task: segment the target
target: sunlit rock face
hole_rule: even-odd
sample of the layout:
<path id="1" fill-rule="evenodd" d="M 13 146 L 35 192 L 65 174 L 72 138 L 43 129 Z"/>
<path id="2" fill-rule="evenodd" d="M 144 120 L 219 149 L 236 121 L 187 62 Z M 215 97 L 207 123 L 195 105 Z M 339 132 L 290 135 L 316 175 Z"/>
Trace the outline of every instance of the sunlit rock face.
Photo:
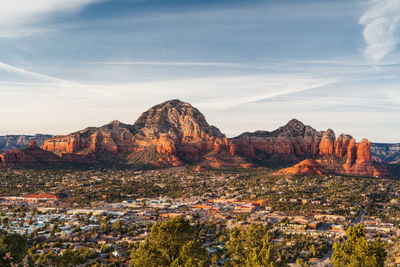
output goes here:
<path id="1" fill-rule="evenodd" d="M 24 150 L 17 150 L 2 156 L 1 161 L 3 166 L 16 166 L 20 162 L 35 164 L 35 160 L 41 158 L 46 162 L 92 164 L 118 164 L 159 167 L 178 166 L 189 164 L 201 169 L 210 167 L 215 168 L 227 168 L 234 167 L 249 168 L 255 165 L 261 165 L 269 163 L 296 163 L 308 159 L 287 172 L 294 172 L 298 171 L 302 173 L 312 172 L 322 174 L 327 172 L 375 176 L 387 175 L 386 169 L 373 163 L 371 153 L 371 143 L 365 139 L 358 143 L 349 135 L 340 134 L 337 138 L 333 130 L 318 131 L 294 118 L 285 125 L 271 132 L 265 131 L 257 131 L 253 133 L 244 133 L 234 138 L 229 139 L 217 128 L 208 124 L 203 114 L 188 103 L 177 100 L 170 100 L 155 106 L 143 113 L 133 125 L 125 124 L 116 120 L 100 127 L 90 127 L 83 130 L 62 136 L 56 136 L 44 141 L 40 149 L 33 143 Z M 44 152 L 47 152 L 47 161 Z"/>
<path id="2" fill-rule="evenodd" d="M 307 126 L 294 118 L 284 126 L 272 132 L 262 131 L 257 131 L 253 133 L 245 133 L 231 140 L 235 147 L 235 151 L 240 155 L 261 161 L 280 162 L 284 161 L 289 162 L 294 162 L 306 159 L 315 159 L 326 170 L 333 173 L 352 174 L 370 176 L 388 176 L 388 171 L 384 166 L 373 163 L 370 149 L 371 143 L 364 138 L 358 145 L 355 139 L 348 135 L 342 134 L 335 138 L 335 134 L 333 130 L 329 129 L 326 131 L 318 131 L 309 126 Z M 303 165 L 295 166 L 291 169 L 285 170 L 288 172 L 297 172 L 302 173 L 304 169 L 316 169 L 314 168 L 302 168 L 312 163 L 305 161 Z"/>
<path id="3" fill-rule="evenodd" d="M 291 167 L 285 168 L 280 170 L 275 174 L 280 175 L 312 175 L 325 175 L 329 173 L 322 165 L 322 164 L 314 160 L 310 159 L 306 159 L 295 165 Z"/>
<path id="4" fill-rule="evenodd" d="M 234 144 L 236 153 L 251 158 L 258 160 L 263 160 L 267 159 L 271 161 L 279 161 L 284 160 L 291 161 L 295 161 L 303 157 L 313 157 L 317 155 L 319 151 L 320 141 L 321 143 L 322 133 L 317 131 L 310 126 L 306 126 L 301 122 L 295 119 L 293 119 L 284 126 L 272 132 L 264 131 L 257 131 L 253 133 L 244 133 L 230 140 Z"/>
<path id="5" fill-rule="evenodd" d="M 98 158 L 106 153 L 128 164 L 141 164 L 159 166 L 177 166 L 187 163 L 195 163 L 200 162 L 208 158 L 209 154 L 234 154 L 233 146 L 219 129 L 208 124 L 203 114 L 189 104 L 178 100 L 171 100 L 155 106 L 143 113 L 133 125 L 123 124 L 117 120 L 98 128 L 90 128 L 65 136 L 57 136 L 46 141 L 43 145 L 43 149 L 65 157 L 69 154 L 91 154 Z M 224 165 L 223 163 L 217 164 L 213 161 L 213 165 Z"/>

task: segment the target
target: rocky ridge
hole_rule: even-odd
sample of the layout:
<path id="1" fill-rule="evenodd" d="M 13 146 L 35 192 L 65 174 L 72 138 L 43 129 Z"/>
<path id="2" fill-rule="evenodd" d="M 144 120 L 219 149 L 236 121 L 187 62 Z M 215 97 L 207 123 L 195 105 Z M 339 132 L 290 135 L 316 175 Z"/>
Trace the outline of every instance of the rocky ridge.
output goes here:
<path id="1" fill-rule="evenodd" d="M 64 158 L 70 155 L 89 155 L 101 161 L 102 159 L 113 160 L 126 164 L 159 166 L 178 166 L 188 163 L 197 163 L 207 165 L 215 167 L 227 166 L 232 165 L 220 158 L 232 155 L 229 141 L 219 129 L 208 124 L 203 114 L 189 104 L 178 100 L 171 100 L 155 106 L 143 113 L 133 125 L 124 124 L 116 120 L 99 128 L 92 127 L 66 136 L 57 136 L 45 141 L 41 149 L 52 152 Z M 246 161 L 236 156 L 235 164 L 239 162 L 245 165 Z"/>
<path id="2" fill-rule="evenodd" d="M 293 119 L 284 126 L 272 132 L 262 131 L 257 131 L 253 133 L 245 133 L 231 140 L 237 153 L 243 156 L 248 157 L 261 163 L 266 162 L 297 162 L 307 159 L 315 159 L 327 170 L 333 173 L 352 174 L 370 176 L 386 176 L 389 174 L 386 168 L 373 162 L 370 149 L 371 144 L 368 140 L 364 139 L 359 143 L 349 135 L 341 134 L 336 138 L 334 131 L 331 129 L 324 131 L 318 131 L 309 126 L 304 125 L 301 121 Z"/>
<path id="3" fill-rule="evenodd" d="M 278 162 L 295 163 L 308 159 L 313 161 L 303 163 L 300 167 L 316 170 L 316 164 L 329 172 L 373 176 L 384 176 L 388 174 L 385 168 L 372 162 L 370 149 L 371 143 L 365 139 L 358 143 L 349 135 L 340 135 L 336 138 L 334 130 L 318 131 L 295 119 L 274 131 L 257 131 L 253 133 L 244 133 L 234 138 L 229 139 L 217 128 L 208 124 L 203 114 L 188 103 L 177 100 L 171 100 L 152 107 L 141 115 L 133 125 L 125 124 L 118 121 L 114 121 L 101 127 L 90 127 L 83 130 L 63 136 L 56 136 L 45 141 L 41 150 L 34 149 L 40 159 L 45 151 L 66 162 L 94 164 L 117 164 L 160 167 L 167 166 L 180 166 L 186 164 L 196 165 L 198 170 L 209 167 L 218 168 L 241 167 L 247 168 L 252 166 Z M 3 167 L 15 166 L 25 161 L 34 162 L 27 156 L 23 156 L 14 151 L 3 156 L 2 163 Z M 57 159 L 49 156 L 49 161 Z"/>

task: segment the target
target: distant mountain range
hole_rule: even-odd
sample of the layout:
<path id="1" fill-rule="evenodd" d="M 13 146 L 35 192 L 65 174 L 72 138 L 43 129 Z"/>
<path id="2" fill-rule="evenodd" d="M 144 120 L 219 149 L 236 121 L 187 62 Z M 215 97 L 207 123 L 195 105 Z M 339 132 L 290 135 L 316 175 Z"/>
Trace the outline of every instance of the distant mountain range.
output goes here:
<path id="1" fill-rule="evenodd" d="M 35 134 L 37 135 L 10 135 L 0 136 L 0 154 L 4 153 L 8 151 L 23 148 L 29 145 L 29 143 L 33 140 L 40 146 L 43 144 L 45 140 L 50 138 L 53 136 L 51 135 Z"/>
<path id="2" fill-rule="evenodd" d="M 374 161 L 392 164 L 400 164 L 400 143 L 396 144 L 373 143 L 372 143 L 371 146 L 371 151 L 373 158 Z"/>
<path id="3" fill-rule="evenodd" d="M 390 176 L 385 164 L 398 156 L 399 152 L 394 145 L 372 144 L 364 138 L 359 144 L 350 135 L 342 134 L 336 137 L 334 130 L 318 131 L 294 119 L 273 132 L 259 131 L 251 133 L 244 133 L 234 138 L 228 138 L 217 128 L 208 124 L 203 114 L 188 103 L 177 100 L 170 100 L 155 106 L 143 113 L 133 125 L 114 121 L 100 127 L 90 127 L 68 135 L 43 138 L 27 138 L 31 140 L 36 139 L 27 148 L 10 151 L 0 155 L 0 166 L 7 168 L 67 166 L 77 165 L 156 167 L 191 165 L 199 170 L 207 168 L 247 168 L 259 166 L 288 166 L 303 161 L 300 165 L 284 173 L 322 174 L 331 173 L 372 176 Z M 9 140 L 7 147 L 19 148 Z"/>

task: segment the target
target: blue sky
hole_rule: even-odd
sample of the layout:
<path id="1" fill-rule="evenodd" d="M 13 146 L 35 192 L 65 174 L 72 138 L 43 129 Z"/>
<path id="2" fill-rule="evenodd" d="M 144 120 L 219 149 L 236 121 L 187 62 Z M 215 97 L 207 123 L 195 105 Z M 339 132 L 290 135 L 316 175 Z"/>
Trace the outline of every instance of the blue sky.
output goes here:
<path id="1" fill-rule="evenodd" d="M 0 134 L 24 134 L 40 133 L 65 134 L 90 126 L 99 126 L 115 119 L 132 124 L 143 111 L 160 102 L 177 98 L 191 103 L 202 111 L 210 123 L 215 125 L 230 137 L 245 131 L 272 130 L 284 124 L 292 118 L 297 118 L 319 130 L 333 128 L 337 134 L 349 133 L 359 140 L 364 137 L 376 142 L 399 142 L 400 121 L 400 0 L 349 1 L 345 0 L 252 0 L 246 1 L 228 0 L 1 0 L 0 6 Z"/>

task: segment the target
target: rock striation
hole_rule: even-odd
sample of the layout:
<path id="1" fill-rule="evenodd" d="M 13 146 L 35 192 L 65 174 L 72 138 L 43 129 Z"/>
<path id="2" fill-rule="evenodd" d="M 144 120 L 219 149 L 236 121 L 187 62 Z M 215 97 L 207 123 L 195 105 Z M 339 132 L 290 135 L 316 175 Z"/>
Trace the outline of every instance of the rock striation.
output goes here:
<path id="1" fill-rule="evenodd" d="M 376 164 L 372 160 L 370 148 L 371 144 L 368 140 L 364 139 L 358 144 L 354 138 L 349 135 L 341 134 L 336 138 L 334 131 L 331 129 L 324 131 L 318 131 L 309 126 L 304 125 L 301 121 L 293 119 L 284 126 L 272 132 L 262 131 L 257 131 L 253 133 L 245 133 L 231 140 L 238 154 L 247 157 L 251 158 L 262 163 L 267 162 L 298 162 L 302 160 L 309 159 L 317 160 L 321 166 L 330 172 L 355 175 L 376 176 L 388 176 L 388 171 L 384 166 Z M 299 170 L 305 164 L 299 166 L 295 166 L 289 171 Z"/>
<path id="2" fill-rule="evenodd" d="M 236 153 L 255 160 L 262 161 L 297 161 L 302 158 L 307 157 L 315 157 L 318 153 L 321 139 L 323 133 L 317 131 L 310 126 L 306 126 L 301 122 L 295 119 L 293 119 L 284 126 L 272 132 L 264 131 L 257 131 L 253 133 L 243 133 L 237 137 L 230 139 L 235 148 Z"/>
<path id="3" fill-rule="evenodd" d="M 109 165 L 114 166 L 118 164 L 138 166 L 150 166 L 154 167 L 175 166 L 190 164 L 200 170 L 207 168 L 225 168 L 236 167 L 249 168 L 255 165 L 301 163 L 281 173 L 318 173 L 323 174 L 327 172 L 371 176 L 384 176 L 388 174 L 387 170 L 381 165 L 374 163 L 371 153 L 371 143 L 365 139 L 358 143 L 349 135 L 341 134 L 337 138 L 333 130 L 319 131 L 295 119 L 291 120 L 285 125 L 271 132 L 267 131 L 258 131 L 251 133 L 244 133 L 234 138 L 229 139 L 217 128 L 208 124 L 203 114 L 188 103 L 177 100 L 170 100 L 155 106 L 143 113 L 133 125 L 113 121 L 101 127 L 90 127 L 83 130 L 66 135 L 53 137 L 44 141 L 40 149 L 33 144 L 24 149 L 10 151 L 2 155 L 0 164 L 4 167 L 24 166 L 38 164 L 47 165 L 68 163 Z"/>
<path id="4" fill-rule="evenodd" d="M 208 124 L 203 114 L 189 104 L 178 100 L 170 100 L 155 106 L 143 113 L 133 125 L 124 124 L 118 121 L 114 121 L 108 124 L 98 128 L 91 127 L 84 130 L 65 136 L 57 136 L 45 141 L 42 148 L 65 158 L 75 155 L 88 155 L 100 161 L 113 160 L 123 164 L 162 166 L 178 166 L 188 163 L 200 163 L 204 161 L 215 167 L 230 165 L 221 158 L 232 155 L 232 148 L 227 138 L 215 127 Z M 248 163 L 236 155 L 236 162 L 240 161 L 242 165 Z M 216 153 L 220 157 L 217 161 Z"/>

